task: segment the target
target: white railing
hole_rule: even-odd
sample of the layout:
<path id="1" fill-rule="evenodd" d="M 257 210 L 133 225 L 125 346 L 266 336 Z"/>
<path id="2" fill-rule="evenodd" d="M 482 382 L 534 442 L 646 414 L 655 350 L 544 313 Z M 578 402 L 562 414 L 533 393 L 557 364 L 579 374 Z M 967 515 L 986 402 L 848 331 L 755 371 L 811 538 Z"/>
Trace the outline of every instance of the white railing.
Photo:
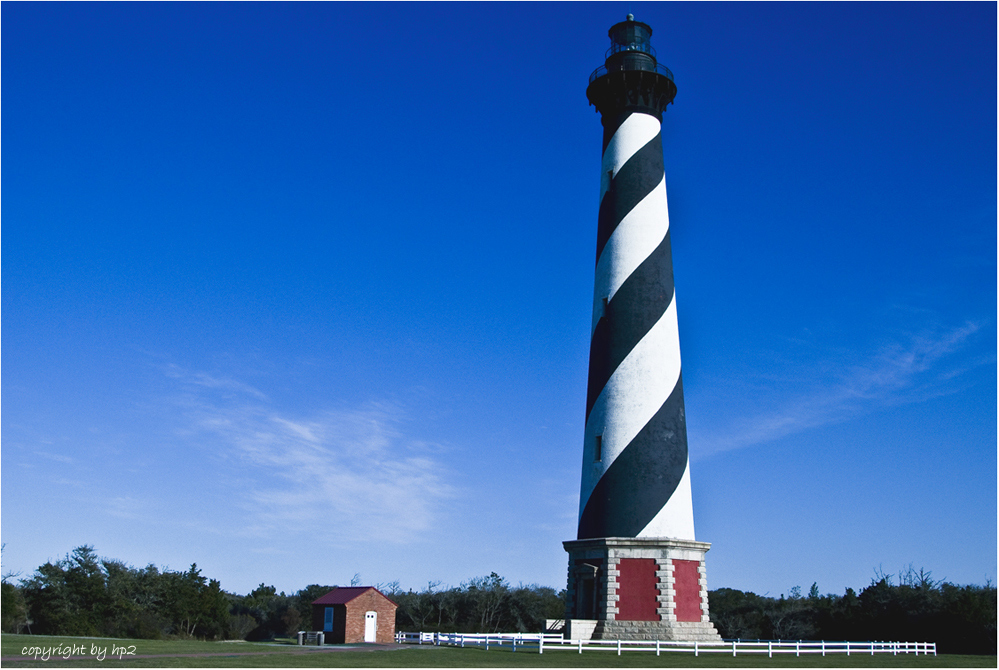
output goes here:
<path id="1" fill-rule="evenodd" d="M 418 633 L 414 632 L 397 632 L 395 636 L 396 643 L 417 644 L 436 644 L 436 633 L 430 633 L 422 632 Z"/>
<path id="2" fill-rule="evenodd" d="M 504 648 L 542 653 L 555 650 L 575 651 L 580 654 L 585 650 L 616 651 L 619 656 L 623 651 L 638 651 L 655 652 L 657 656 L 665 652 L 693 653 L 696 657 L 703 653 L 766 654 L 771 658 L 776 654 L 820 654 L 824 656 L 828 654 L 892 654 L 937 655 L 936 643 L 919 642 L 849 641 L 750 641 L 734 640 L 712 641 L 608 640 L 568 640 L 557 634 L 500 634 L 424 633 L 398 632 L 395 641 L 402 643 L 465 647 Z"/>

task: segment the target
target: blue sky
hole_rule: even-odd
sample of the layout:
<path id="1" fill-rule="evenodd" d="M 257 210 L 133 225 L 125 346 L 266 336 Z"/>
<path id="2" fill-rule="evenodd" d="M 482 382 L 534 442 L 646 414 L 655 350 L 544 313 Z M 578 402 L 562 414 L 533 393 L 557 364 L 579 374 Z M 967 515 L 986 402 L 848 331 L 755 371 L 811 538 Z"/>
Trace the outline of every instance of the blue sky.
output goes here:
<path id="1" fill-rule="evenodd" d="M 653 27 L 653 44 L 677 80 L 678 96 L 665 115 L 664 140 L 697 538 L 709 542 L 708 588 L 729 587 L 777 595 L 797 585 L 835 594 L 911 565 L 960 584 L 996 581 L 996 9 L 993 3 L 175 4 L 2 4 L 2 510 L 3 570 L 25 574 L 81 544 L 138 566 L 199 567 L 239 594 L 263 582 L 291 592 L 311 583 L 392 582 L 419 589 L 431 580 L 451 584 L 494 571 L 511 581 L 564 587 L 566 558 L 560 542 L 574 538 L 578 502 L 601 146 L 601 122 L 584 95 L 588 74 L 603 62 L 607 29 L 630 12 Z"/>

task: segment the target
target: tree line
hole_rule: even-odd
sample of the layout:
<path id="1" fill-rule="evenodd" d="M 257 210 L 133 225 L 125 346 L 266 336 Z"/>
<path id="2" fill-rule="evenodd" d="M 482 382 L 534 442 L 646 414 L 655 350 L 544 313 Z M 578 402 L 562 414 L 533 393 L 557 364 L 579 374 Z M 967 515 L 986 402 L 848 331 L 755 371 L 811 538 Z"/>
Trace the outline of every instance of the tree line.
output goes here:
<path id="1" fill-rule="evenodd" d="M 117 560 L 98 557 L 91 546 L 80 546 L 61 560 L 42 564 L 31 577 L 15 581 L 16 575 L 5 575 L 0 586 L 0 626 L 3 632 L 55 635 L 118 637 L 144 639 L 184 638 L 261 640 L 289 636 L 312 627 L 311 603 L 336 587 L 314 584 L 288 595 L 262 583 L 246 596 L 222 591 L 219 581 L 205 577 L 195 563 L 186 571 L 161 570 L 153 564 L 137 569 Z M 396 621 L 399 630 L 468 632 L 481 631 L 542 631 L 546 618 L 562 618 L 565 601 L 553 588 L 534 585 L 512 587 L 496 573 L 464 582 L 460 587 L 440 588 L 440 582 L 431 583 L 423 592 L 403 591 L 396 582 L 376 587 L 399 605 Z"/>
<path id="2" fill-rule="evenodd" d="M 289 595 L 262 584 L 245 596 L 222 591 L 219 581 L 205 577 L 195 563 L 186 571 L 161 570 L 153 564 L 137 569 L 116 560 L 98 557 L 91 546 L 80 546 L 59 561 L 44 563 L 29 577 L 14 581 L 17 575 L 5 575 L 0 584 L 0 625 L 2 632 L 148 639 L 181 638 L 262 640 L 291 635 L 312 627 L 311 603 L 335 587 L 312 584 Z M 894 576 L 881 573 L 859 594 L 848 588 L 843 596 L 820 595 L 815 583 L 806 596 L 797 587 L 777 598 L 725 588 L 708 591 L 711 620 L 724 638 L 761 639 L 935 641 L 941 653 L 995 654 L 997 590 L 992 584 L 961 586 L 931 579 L 930 573 L 909 568 Z M 397 582 L 376 586 L 398 605 L 396 624 L 399 630 L 434 632 L 541 632 L 547 619 L 563 618 L 565 592 L 538 585 L 512 585 L 495 573 L 450 588 L 433 581 L 420 591 L 402 590 Z"/>
<path id="3" fill-rule="evenodd" d="M 431 582 L 425 590 L 419 592 L 399 590 L 397 583 L 389 585 L 386 595 L 399 605 L 396 616 L 398 629 L 425 632 L 542 632 L 547 619 L 563 619 L 565 611 L 564 593 L 550 587 L 534 585 L 512 587 L 501 577 L 494 572 L 488 576 L 470 580 L 457 587 L 440 588 L 440 582 Z"/>
<path id="4" fill-rule="evenodd" d="M 799 587 L 792 588 L 787 597 L 772 598 L 727 588 L 709 591 L 709 611 L 711 620 L 725 639 L 747 639 L 917 641 L 936 642 L 939 653 L 970 654 L 995 654 L 997 646 L 996 610 L 997 596 L 996 586 L 957 585 L 932 579 L 929 572 L 910 567 L 896 575 L 877 573 L 871 584 L 858 594 L 848 587 L 843 596 L 820 595 L 817 584 L 813 584 L 808 595 L 803 596 Z"/>

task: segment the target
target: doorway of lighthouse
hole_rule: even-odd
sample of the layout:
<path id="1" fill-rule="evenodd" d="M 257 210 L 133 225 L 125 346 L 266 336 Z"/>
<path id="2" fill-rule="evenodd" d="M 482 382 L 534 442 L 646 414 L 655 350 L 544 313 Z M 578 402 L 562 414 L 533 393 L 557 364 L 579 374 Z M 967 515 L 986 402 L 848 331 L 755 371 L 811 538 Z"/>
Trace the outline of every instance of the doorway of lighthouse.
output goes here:
<path id="1" fill-rule="evenodd" d="M 595 591 L 595 579 L 592 577 L 583 577 L 580 581 L 580 589 L 579 587 L 580 599 L 578 605 L 577 618 L 582 619 L 595 619 Z"/>

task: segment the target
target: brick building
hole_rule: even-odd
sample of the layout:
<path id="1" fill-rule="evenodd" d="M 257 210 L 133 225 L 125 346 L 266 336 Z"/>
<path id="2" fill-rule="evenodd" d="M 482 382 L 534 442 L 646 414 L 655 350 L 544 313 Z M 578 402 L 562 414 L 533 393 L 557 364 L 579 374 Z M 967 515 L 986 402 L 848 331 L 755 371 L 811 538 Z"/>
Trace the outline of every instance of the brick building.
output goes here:
<path id="1" fill-rule="evenodd" d="M 393 643 L 395 633 L 395 621 L 397 605 L 374 587 L 338 587 L 312 602 L 312 630 L 325 632 L 325 642 L 337 644 L 370 642 L 379 643 Z"/>

